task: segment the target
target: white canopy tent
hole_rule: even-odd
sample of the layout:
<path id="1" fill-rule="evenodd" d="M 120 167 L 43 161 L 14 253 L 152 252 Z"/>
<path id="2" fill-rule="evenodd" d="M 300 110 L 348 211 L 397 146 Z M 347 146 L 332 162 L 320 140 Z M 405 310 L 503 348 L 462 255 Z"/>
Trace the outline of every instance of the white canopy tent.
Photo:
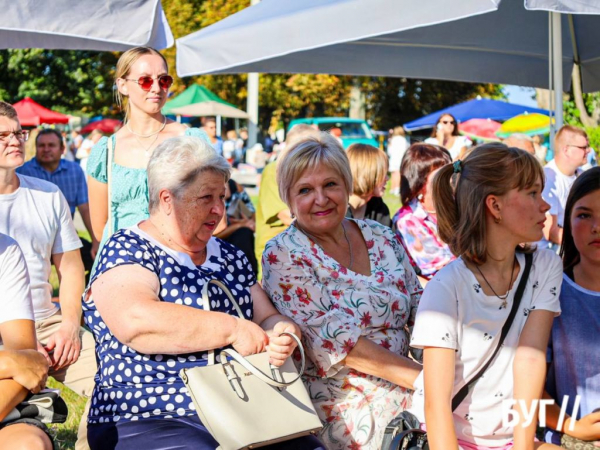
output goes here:
<path id="1" fill-rule="evenodd" d="M 159 49 L 171 47 L 175 41 L 159 0 L 25 0 L 3 2 L 0 18 L 0 49 L 38 48 L 55 49 L 113 51 L 123 51 L 133 47 L 146 45 Z"/>
<path id="2" fill-rule="evenodd" d="M 557 85 L 557 98 L 570 86 L 572 67 L 576 62 L 581 68 L 583 89 L 588 93 L 600 89 L 600 2 L 592 0 L 344 0 L 263 0 L 257 4 L 204 29 L 177 40 L 177 71 L 180 76 L 204 74 L 259 72 L 268 73 L 323 73 L 403 77 L 510 84 L 548 88 Z M 557 103 L 557 119 L 562 119 L 562 100 Z"/>

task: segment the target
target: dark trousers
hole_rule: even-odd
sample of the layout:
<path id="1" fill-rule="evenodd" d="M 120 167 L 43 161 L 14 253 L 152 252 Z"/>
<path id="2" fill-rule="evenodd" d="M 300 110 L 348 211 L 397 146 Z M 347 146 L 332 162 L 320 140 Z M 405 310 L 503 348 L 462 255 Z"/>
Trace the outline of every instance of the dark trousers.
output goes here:
<path id="1" fill-rule="evenodd" d="M 203 450 L 215 450 L 219 445 L 200 421 L 197 416 L 187 416 L 172 419 L 156 418 L 141 419 L 136 421 L 96 424 L 88 424 L 88 440 L 91 450 L 182 450 L 186 449 Z M 264 450 L 325 450 L 324 446 L 315 436 L 308 436 L 265 447 Z"/>

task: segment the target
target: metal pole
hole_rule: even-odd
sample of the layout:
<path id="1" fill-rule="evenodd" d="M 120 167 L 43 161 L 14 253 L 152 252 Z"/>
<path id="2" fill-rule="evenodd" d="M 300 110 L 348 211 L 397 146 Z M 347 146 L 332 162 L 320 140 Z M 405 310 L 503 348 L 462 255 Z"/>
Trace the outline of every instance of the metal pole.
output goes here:
<path id="1" fill-rule="evenodd" d="M 248 147 L 251 147 L 258 142 L 258 120 L 259 98 L 259 73 L 249 73 L 248 76 L 247 89 L 248 93 L 247 100 L 247 112 L 249 116 L 248 121 Z M 251 6 L 258 4 L 261 0 L 251 0 Z"/>
<path id="2" fill-rule="evenodd" d="M 555 129 L 558 130 L 563 126 L 563 88 L 562 45 L 562 32 L 561 15 L 560 13 L 552 12 L 552 26 L 553 54 L 553 65 L 555 104 Z"/>

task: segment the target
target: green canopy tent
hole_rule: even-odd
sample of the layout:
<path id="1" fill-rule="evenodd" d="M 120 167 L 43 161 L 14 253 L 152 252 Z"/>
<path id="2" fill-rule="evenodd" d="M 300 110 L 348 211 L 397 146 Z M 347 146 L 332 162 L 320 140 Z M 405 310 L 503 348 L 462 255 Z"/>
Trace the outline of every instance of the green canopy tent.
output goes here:
<path id="1" fill-rule="evenodd" d="M 220 117 L 242 118 L 247 120 L 248 114 L 244 111 L 238 109 L 233 105 L 223 100 L 204 86 L 193 84 L 180 94 L 166 103 L 162 110 L 163 114 L 181 115 L 188 116 L 196 116 L 200 117 L 207 116 L 217 116 L 217 129 L 219 135 L 220 133 Z"/>

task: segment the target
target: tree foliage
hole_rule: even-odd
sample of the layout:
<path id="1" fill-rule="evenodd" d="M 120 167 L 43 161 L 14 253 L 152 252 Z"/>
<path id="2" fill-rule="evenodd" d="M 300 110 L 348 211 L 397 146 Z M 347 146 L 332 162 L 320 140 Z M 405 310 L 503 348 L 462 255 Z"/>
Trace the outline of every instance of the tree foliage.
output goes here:
<path id="1" fill-rule="evenodd" d="M 379 129 L 386 129 L 480 94 L 498 96 L 499 88 L 491 85 L 397 78 L 339 76 L 322 74 L 260 74 L 259 94 L 260 113 L 259 126 L 265 131 L 270 127 L 285 126 L 292 118 L 316 116 L 348 116 L 351 87 L 358 84 L 365 94 L 367 118 Z M 90 115 L 116 113 L 112 89 L 117 53 L 84 51 L 29 50 L 0 50 L 0 99 L 13 103 L 28 95 L 43 105 L 65 112 Z M 162 0 L 163 8 L 176 39 L 210 25 L 249 6 L 251 0 Z M 247 75 L 209 75 L 180 79 L 175 74 L 175 47 L 162 52 L 176 81 L 171 90 L 177 95 L 192 83 L 202 84 L 225 100 L 242 109 L 246 109 L 247 91 Z"/>
<path id="2" fill-rule="evenodd" d="M 27 96 L 31 97 L 42 105 L 66 112 L 89 114 L 106 114 L 112 111 L 112 81 L 116 59 L 115 53 L 106 52 L 49 50 L 36 49 L 0 50 L 0 99 L 12 103 L 16 102 Z"/>

